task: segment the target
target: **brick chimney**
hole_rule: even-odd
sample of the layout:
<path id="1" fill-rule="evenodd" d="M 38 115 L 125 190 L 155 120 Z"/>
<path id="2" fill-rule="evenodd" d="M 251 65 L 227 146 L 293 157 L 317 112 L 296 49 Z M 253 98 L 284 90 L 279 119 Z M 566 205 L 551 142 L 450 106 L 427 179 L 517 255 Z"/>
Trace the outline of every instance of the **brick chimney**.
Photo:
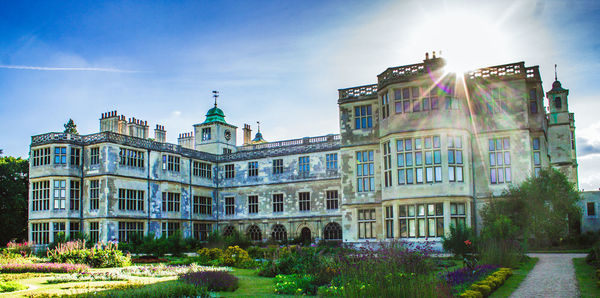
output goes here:
<path id="1" fill-rule="evenodd" d="M 251 134 L 252 132 L 251 128 L 249 124 L 244 124 L 243 133 L 243 145 L 247 145 L 251 143 L 252 138 Z"/>
<path id="2" fill-rule="evenodd" d="M 157 124 L 155 129 L 154 131 L 155 137 L 155 141 L 165 143 L 166 141 L 166 131 L 164 127 L 165 126 L 159 125 Z"/>

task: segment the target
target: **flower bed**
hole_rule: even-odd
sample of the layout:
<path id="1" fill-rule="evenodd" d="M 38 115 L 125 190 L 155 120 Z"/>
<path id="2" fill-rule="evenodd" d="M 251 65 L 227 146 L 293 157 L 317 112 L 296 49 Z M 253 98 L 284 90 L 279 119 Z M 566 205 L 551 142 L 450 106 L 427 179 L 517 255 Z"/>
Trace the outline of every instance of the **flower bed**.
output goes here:
<path id="1" fill-rule="evenodd" d="M 475 283 L 470 286 L 469 289 L 462 293 L 459 297 L 468 298 L 480 298 L 489 296 L 492 292 L 503 284 L 512 274 L 512 269 L 508 268 L 500 268 L 500 269 L 487 277 L 483 280 Z"/>
<path id="2" fill-rule="evenodd" d="M 47 252 L 48 256 L 52 262 L 86 264 L 94 268 L 123 267 L 131 264 L 131 258 L 129 255 L 125 255 L 118 249 L 118 245 L 111 242 L 104 244 L 96 244 L 93 248 L 87 249 L 85 241 L 78 240 L 64 243 L 59 243 L 56 248 Z"/>
<path id="3" fill-rule="evenodd" d="M 473 283 L 485 277 L 498 268 L 498 266 L 492 265 L 478 265 L 471 268 L 466 267 L 453 271 L 439 274 L 440 279 L 445 281 L 452 289 L 452 293 L 456 295 L 462 293 L 466 289 Z"/>
<path id="4" fill-rule="evenodd" d="M 161 263 L 168 262 L 168 260 L 163 258 L 159 258 L 154 256 L 143 256 L 136 258 L 132 258 L 131 261 L 133 263 L 143 263 L 147 264 L 156 263 Z"/>
<path id="5" fill-rule="evenodd" d="M 24 273 L 28 272 L 41 273 L 65 273 L 86 272 L 90 269 L 89 266 L 81 264 L 52 263 L 36 263 L 32 264 L 6 264 L 0 265 L 0 273 Z"/>
<path id="6" fill-rule="evenodd" d="M 179 279 L 187 283 L 202 287 L 206 287 L 209 291 L 235 291 L 239 286 L 239 281 L 237 277 L 228 272 L 224 271 L 200 271 L 196 272 L 191 272 L 181 275 Z"/>
<path id="7" fill-rule="evenodd" d="M 183 274 L 190 272 L 209 271 L 231 271 L 231 269 L 227 267 L 200 266 L 198 265 L 192 264 L 188 266 L 170 266 L 160 264 L 162 265 L 135 266 L 121 269 L 120 273 L 134 276 L 147 277 L 160 277 L 175 276 Z"/>
<path id="8" fill-rule="evenodd" d="M 25 289 L 28 287 L 26 286 L 16 282 L 8 281 L 10 282 L 0 282 L 0 293 L 11 292 Z"/>
<path id="9" fill-rule="evenodd" d="M 52 284 L 60 283 L 77 282 L 82 282 L 105 281 L 117 281 L 128 280 L 128 277 L 119 273 L 104 272 L 106 273 L 79 273 L 60 276 L 55 277 L 48 280 L 47 283 Z"/>

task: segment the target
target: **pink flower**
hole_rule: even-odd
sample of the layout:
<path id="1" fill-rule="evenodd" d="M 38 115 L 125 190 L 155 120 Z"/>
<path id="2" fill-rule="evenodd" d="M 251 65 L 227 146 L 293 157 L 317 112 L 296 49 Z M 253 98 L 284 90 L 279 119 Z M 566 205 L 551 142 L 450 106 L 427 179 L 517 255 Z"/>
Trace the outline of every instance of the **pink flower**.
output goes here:
<path id="1" fill-rule="evenodd" d="M 464 240 L 465 245 L 469 246 L 473 244 L 472 243 L 470 240 L 466 240 L 465 242 Z"/>

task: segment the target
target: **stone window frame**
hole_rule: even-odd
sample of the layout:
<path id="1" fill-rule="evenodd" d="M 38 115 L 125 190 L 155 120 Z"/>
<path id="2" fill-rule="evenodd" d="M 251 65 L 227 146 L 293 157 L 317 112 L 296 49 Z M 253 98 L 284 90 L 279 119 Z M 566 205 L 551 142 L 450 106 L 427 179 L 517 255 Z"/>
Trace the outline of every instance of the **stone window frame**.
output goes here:
<path id="1" fill-rule="evenodd" d="M 118 188 L 118 210 L 123 211 L 133 212 L 137 211 L 142 212 L 144 211 L 145 191 L 143 190 L 136 190 L 132 189 Z"/>
<path id="2" fill-rule="evenodd" d="M 451 203 L 450 206 L 450 214 L 451 220 L 450 224 L 456 226 L 459 224 L 466 226 L 466 211 L 467 207 L 466 203 Z"/>
<path id="3" fill-rule="evenodd" d="M 389 96 L 387 90 L 386 91 L 381 97 L 381 111 L 382 119 L 385 119 L 389 117 L 390 115 Z"/>
<path id="4" fill-rule="evenodd" d="M 62 179 L 57 179 L 53 180 L 53 210 L 65 210 L 66 208 L 66 181 L 68 180 Z"/>
<path id="5" fill-rule="evenodd" d="M 399 235 L 400 238 L 418 238 L 441 237 L 444 235 L 444 206 L 442 202 L 421 202 L 423 203 L 407 204 L 398 205 Z"/>
<path id="6" fill-rule="evenodd" d="M 235 178 L 235 164 L 226 164 L 225 166 L 224 164 L 225 179 L 231 179 Z"/>
<path id="7" fill-rule="evenodd" d="M 210 215 L 212 214 L 212 197 L 194 195 L 192 198 L 192 210 L 193 214 Z"/>
<path id="8" fill-rule="evenodd" d="M 512 165 L 510 153 L 510 137 L 497 137 L 488 139 L 488 144 L 489 156 L 488 160 L 490 172 L 490 184 L 503 184 L 512 182 L 512 176 L 511 165 Z"/>
<path id="9" fill-rule="evenodd" d="M 249 195 L 248 198 L 248 214 L 258 214 L 259 212 L 259 204 L 258 195 Z"/>
<path id="10" fill-rule="evenodd" d="M 374 154 L 374 150 L 365 150 L 361 151 L 356 151 L 356 165 L 357 187 L 357 192 L 370 192 L 375 191 L 375 185 Z M 367 188 L 366 186 L 370 186 Z"/>
<path id="11" fill-rule="evenodd" d="M 587 217 L 596 217 L 597 215 L 596 210 L 596 206 L 595 202 L 586 202 L 586 213 Z M 591 209 L 590 207 L 591 205 Z"/>
<path id="12" fill-rule="evenodd" d="M 391 205 L 389 206 L 385 206 L 385 224 L 386 238 L 390 239 L 394 238 L 394 225 L 393 221 L 394 217 L 394 207 L 395 206 Z"/>
<path id="13" fill-rule="evenodd" d="M 201 140 L 203 141 L 207 141 L 211 140 L 211 128 L 209 127 L 203 127 L 201 131 Z"/>
<path id="14" fill-rule="evenodd" d="M 129 242 L 134 235 L 140 237 L 144 235 L 144 222 L 136 221 L 118 221 L 118 238 L 119 242 Z"/>
<path id="15" fill-rule="evenodd" d="M 372 116 L 373 116 L 372 106 L 370 105 L 361 105 L 359 106 L 355 106 L 354 109 L 354 121 L 355 123 L 354 128 L 357 129 L 371 129 L 373 126 Z"/>
<path id="16" fill-rule="evenodd" d="M 287 240 L 287 230 L 284 225 L 280 224 L 274 224 L 272 228 L 271 237 L 273 240 L 278 241 L 283 241 Z"/>
<path id="17" fill-rule="evenodd" d="M 302 192 L 298 192 L 298 199 L 299 211 L 303 212 L 307 212 L 311 211 L 311 200 L 310 202 L 311 193 L 308 191 L 300 191 Z"/>
<path id="18" fill-rule="evenodd" d="M 81 152 L 82 152 L 81 148 L 74 147 L 70 147 L 70 164 L 71 166 L 75 166 L 77 167 L 81 165 Z"/>
<path id="19" fill-rule="evenodd" d="M 162 192 L 162 212 L 180 212 L 181 208 L 181 195 L 180 193 L 170 192 Z"/>
<path id="20" fill-rule="evenodd" d="M 90 210 L 98 210 L 99 208 L 99 201 L 100 191 L 101 179 L 94 179 L 90 180 L 89 190 L 90 204 Z"/>
<path id="21" fill-rule="evenodd" d="M 272 201 L 273 213 L 283 213 L 284 211 L 284 194 L 282 193 L 274 193 L 276 194 L 272 194 Z"/>
<path id="22" fill-rule="evenodd" d="M 248 162 L 248 177 L 257 177 L 258 175 L 258 161 L 250 161 L 252 162 Z"/>
<path id="23" fill-rule="evenodd" d="M 341 226 L 337 223 L 335 222 L 331 222 L 327 224 L 326 224 L 323 231 L 324 240 L 342 240 L 343 234 Z"/>
<path id="24" fill-rule="evenodd" d="M 299 176 L 305 177 L 309 175 L 310 173 L 310 156 L 302 156 L 298 157 L 298 172 Z"/>
<path id="25" fill-rule="evenodd" d="M 369 209 L 361 209 L 357 210 L 358 216 L 357 215 L 358 233 L 358 239 L 376 239 L 376 231 L 375 227 L 376 221 L 376 212 L 374 207 Z"/>
<path id="26" fill-rule="evenodd" d="M 51 163 L 51 148 L 49 147 L 45 147 L 43 148 L 33 149 L 32 152 L 32 166 L 35 167 L 39 166 L 48 165 Z"/>
<path id="27" fill-rule="evenodd" d="M 95 221 L 91 221 L 93 222 L 89 222 L 89 232 L 90 242 L 94 243 L 98 243 L 99 241 L 100 231 L 100 227 L 99 222 Z"/>
<path id="28" fill-rule="evenodd" d="M 49 244 L 50 223 L 49 222 L 45 222 L 43 223 L 32 223 L 31 225 L 31 229 L 32 241 L 36 244 Z"/>
<path id="29" fill-rule="evenodd" d="M 66 146 L 58 146 L 54 147 L 54 164 L 57 165 L 66 165 L 67 161 L 67 155 Z"/>
<path id="30" fill-rule="evenodd" d="M 59 222 L 53 222 L 53 236 L 54 242 L 56 242 L 58 237 L 59 233 L 62 233 L 66 239 L 67 236 L 66 231 L 66 222 L 62 221 L 57 221 Z"/>
<path id="31" fill-rule="evenodd" d="M 383 182 L 384 182 L 383 186 L 386 188 L 393 186 L 392 177 L 391 153 L 391 141 L 388 140 L 382 144 L 382 148 L 383 156 L 382 154 L 383 162 L 383 178 L 384 176 Z"/>
<path id="32" fill-rule="evenodd" d="M 178 156 L 173 155 L 169 154 L 163 154 L 163 170 L 174 172 L 180 172 L 181 162 L 181 158 Z"/>
<path id="33" fill-rule="evenodd" d="M 447 149 L 448 171 L 448 182 L 464 182 L 464 162 L 463 145 L 462 136 L 447 135 L 447 143 L 448 151 Z"/>
<path id="34" fill-rule="evenodd" d="M 326 154 L 326 170 L 331 172 L 339 170 L 338 169 L 338 154 L 336 153 L 330 153 Z"/>
<path id="35" fill-rule="evenodd" d="M 69 199 L 70 197 L 69 205 L 69 209 L 72 211 L 77 211 L 80 209 L 81 197 L 81 182 L 77 180 L 70 180 L 70 184 L 69 191 L 70 189 Z"/>
<path id="36" fill-rule="evenodd" d="M 529 90 L 529 110 L 531 114 L 537 114 L 538 112 L 537 93 L 537 89 L 535 88 L 533 88 Z"/>
<path id="37" fill-rule="evenodd" d="M 69 239 L 72 240 L 76 239 L 79 233 L 80 234 L 81 234 L 80 223 L 79 221 L 70 221 L 69 224 Z"/>
<path id="38" fill-rule="evenodd" d="M 98 165 L 100 160 L 99 158 L 100 156 L 100 147 L 94 147 L 90 148 L 90 165 Z"/>
<path id="39" fill-rule="evenodd" d="M 169 238 L 174 235 L 176 231 L 181 231 L 181 223 L 178 221 L 162 221 L 161 224 L 161 236 L 164 236 L 166 231 L 166 237 Z"/>
<path id="40" fill-rule="evenodd" d="M 532 139 L 532 161 L 534 168 L 534 176 L 538 178 L 541 170 L 541 141 L 539 137 L 536 137 Z"/>
<path id="41" fill-rule="evenodd" d="M 229 196 L 224 198 L 225 202 L 224 206 L 225 208 L 225 215 L 235 215 L 235 197 L 231 196 Z"/>
<path id="42" fill-rule="evenodd" d="M 252 241 L 262 241 L 262 232 L 259 226 L 255 224 L 251 224 L 247 229 L 246 234 L 248 238 Z"/>
<path id="43" fill-rule="evenodd" d="M 119 153 L 119 165 L 124 166 L 136 168 L 145 168 L 145 153 L 144 151 L 125 148 L 120 148 Z M 165 169 L 164 159 L 165 159 L 163 154 L 163 169 Z"/>
<path id="44" fill-rule="evenodd" d="M 192 226 L 193 230 L 193 234 L 192 236 L 196 239 L 201 240 L 199 241 L 204 241 L 208 240 L 208 236 L 210 233 L 212 229 L 212 224 L 210 223 L 198 222 L 194 222 Z"/>
<path id="45" fill-rule="evenodd" d="M 43 180 L 41 181 L 35 181 L 31 182 L 32 186 L 32 202 L 31 211 L 42 211 L 50 209 L 50 184 L 51 186 L 50 180 Z"/>
<path id="46" fill-rule="evenodd" d="M 273 169 L 273 174 L 277 175 L 278 174 L 282 174 L 284 170 L 283 163 L 283 159 L 275 159 L 272 161 Z"/>
<path id="47" fill-rule="evenodd" d="M 329 210 L 338 210 L 339 208 L 339 194 L 338 190 L 326 190 L 326 209 Z"/>
<path id="48" fill-rule="evenodd" d="M 212 176 L 211 164 L 209 163 L 197 161 L 193 161 L 192 164 L 192 171 L 193 175 L 202 178 L 210 179 Z"/>

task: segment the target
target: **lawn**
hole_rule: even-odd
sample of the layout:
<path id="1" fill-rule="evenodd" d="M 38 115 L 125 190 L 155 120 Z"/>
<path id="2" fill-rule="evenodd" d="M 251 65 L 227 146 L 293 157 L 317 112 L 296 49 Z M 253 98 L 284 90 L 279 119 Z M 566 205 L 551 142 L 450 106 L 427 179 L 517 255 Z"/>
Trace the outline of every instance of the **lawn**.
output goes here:
<path id="1" fill-rule="evenodd" d="M 595 273 L 596 269 L 585 262 L 585 258 L 574 258 L 573 263 L 575 268 L 575 272 L 581 297 L 600 297 L 600 288 L 597 284 L 598 280 Z"/>
<path id="2" fill-rule="evenodd" d="M 509 297 L 519 286 L 533 268 L 539 259 L 537 258 L 529 258 L 520 264 L 519 268 L 513 271 L 513 275 L 499 288 L 491 294 L 490 298 L 503 297 Z"/>

